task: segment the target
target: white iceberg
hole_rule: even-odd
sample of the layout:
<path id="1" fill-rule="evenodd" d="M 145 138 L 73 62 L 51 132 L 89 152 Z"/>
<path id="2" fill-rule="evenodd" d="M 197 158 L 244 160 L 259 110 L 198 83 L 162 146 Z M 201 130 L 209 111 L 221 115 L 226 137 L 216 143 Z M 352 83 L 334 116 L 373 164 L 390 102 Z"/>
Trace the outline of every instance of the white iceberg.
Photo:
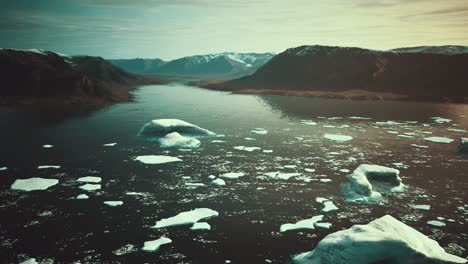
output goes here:
<path id="1" fill-rule="evenodd" d="M 159 139 L 160 145 L 163 148 L 197 148 L 199 147 L 201 143 L 198 139 L 189 137 L 186 137 L 181 135 L 177 132 L 172 132 L 163 137 Z"/>
<path id="2" fill-rule="evenodd" d="M 280 226 L 280 232 L 285 232 L 291 230 L 313 229 L 315 229 L 314 224 L 322 220 L 324 216 L 323 215 L 319 215 L 317 216 L 313 216 L 312 218 L 299 221 L 293 224 L 291 223 L 284 224 Z"/>
<path id="3" fill-rule="evenodd" d="M 84 182 L 93 183 L 97 183 L 101 182 L 101 177 L 91 176 L 84 176 L 86 177 L 81 177 L 76 180 L 79 182 Z"/>
<path id="4" fill-rule="evenodd" d="M 215 179 L 211 182 L 215 185 L 220 186 L 225 186 L 226 184 L 226 182 L 222 179 L 221 179 L 217 178 L 219 179 Z"/>
<path id="5" fill-rule="evenodd" d="M 162 245 L 171 243 L 172 241 L 171 239 L 164 237 L 162 237 L 156 240 L 148 241 L 144 242 L 144 246 L 143 246 L 142 250 L 154 252 L 159 250 L 159 249 Z"/>
<path id="6" fill-rule="evenodd" d="M 248 151 L 246 152 L 251 152 L 256 150 L 260 150 L 262 148 L 258 147 L 253 147 L 239 146 L 235 146 L 234 149 L 239 150 Z"/>
<path id="7" fill-rule="evenodd" d="M 118 144 L 116 143 L 106 143 L 108 144 L 103 144 L 104 147 L 112 147 Z"/>
<path id="8" fill-rule="evenodd" d="M 186 225 L 193 224 L 201 220 L 218 216 L 219 214 L 218 212 L 208 208 L 198 208 L 193 210 L 185 212 L 180 213 L 175 216 L 164 219 L 157 221 L 155 225 L 151 228 L 161 228 L 173 226 Z"/>
<path id="9" fill-rule="evenodd" d="M 8 170 L 8 167 L 0 167 L 0 171 L 4 171 Z"/>
<path id="10" fill-rule="evenodd" d="M 88 195 L 84 194 L 80 194 L 78 195 L 77 195 L 75 199 L 81 200 L 86 199 L 90 198 L 89 197 Z"/>
<path id="11" fill-rule="evenodd" d="M 123 201 L 104 201 L 103 203 L 109 206 L 114 207 L 123 205 Z"/>
<path id="12" fill-rule="evenodd" d="M 445 137 L 440 137 L 434 136 L 436 137 L 429 137 L 423 138 L 424 140 L 438 143 L 445 143 L 447 144 L 452 142 L 455 140 Z"/>
<path id="13" fill-rule="evenodd" d="M 265 135 L 269 132 L 268 131 L 262 128 L 256 128 L 250 132 L 261 135 Z"/>
<path id="14" fill-rule="evenodd" d="M 182 161 L 182 160 L 176 157 L 167 156 L 161 155 L 146 155 L 142 156 L 137 156 L 134 160 L 142 162 L 140 163 L 149 164 L 160 164 L 173 162 L 177 162 Z"/>
<path id="15" fill-rule="evenodd" d="M 466 263 L 466 259 L 462 258 L 446 253 L 442 247 L 435 241 L 414 229 L 397 220 L 389 215 L 387 215 L 373 221 L 366 225 L 355 225 L 349 229 L 340 231 L 330 234 L 320 241 L 314 250 L 297 255 L 293 258 L 294 264 L 322 264 L 326 263 L 343 264 L 397 263 L 401 264 L 416 263 Z"/>
<path id="16" fill-rule="evenodd" d="M 323 137 L 333 141 L 343 142 L 352 140 L 353 138 L 354 137 L 344 135 L 330 134 L 325 134 Z"/>
<path id="17" fill-rule="evenodd" d="M 219 176 L 221 177 L 231 179 L 236 179 L 241 177 L 246 175 L 244 174 L 246 173 L 238 172 L 232 172 L 228 173 L 225 173 Z"/>
<path id="18" fill-rule="evenodd" d="M 177 119 L 156 119 L 144 125 L 139 132 L 138 135 L 142 136 L 153 137 L 159 137 L 164 136 L 170 133 L 176 132 L 183 135 L 194 136 L 216 136 L 216 134 L 208 130 L 184 121 Z"/>
<path id="19" fill-rule="evenodd" d="M 269 173 L 264 173 L 265 176 L 269 177 L 274 179 L 287 180 L 293 177 L 297 177 L 301 175 L 301 173 L 291 173 L 273 172 L 267 172 Z"/>
<path id="20" fill-rule="evenodd" d="M 35 177 L 37 178 L 22 179 L 18 179 L 11 185 L 11 189 L 13 190 L 30 191 L 41 190 L 45 190 L 52 186 L 53 186 L 59 183 L 59 180 L 55 179 L 51 179 L 41 178 Z"/>
<path id="21" fill-rule="evenodd" d="M 411 205 L 412 208 L 420 210 L 430 210 L 431 206 L 430 205 L 426 205 L 425 204 L 421 205 Z"/>
<path id="22" fill-rule="evenodd" d="M 204 222 L 200 222 L 198 223 L 194 223 L 190 229 L 193 230 L 210 230 L 211 228 L 211 227 L 208 223 Z"/>
<path id="23" fill-rule="evenodd" d="M 437 227 L 443 227 L 447 225 L 443 222 L 436 220 L 430 220 L 432 221 L 427 221 L 427 224 Z"/>
<path id="24" fill-rule="evenodd" d="M 46 148 L 52 148 L 53 146 L 54 145 L 46 144 L 41 147 Z"/>
<path id="25" fill-rule="evenodd" d="M 99 184 L 86 184 L 79 187 L 79 188 L 83 190 L 90 191 L 100 190 L 101 189 L 101 185 Z"/>
<path id="26" fill-rule="evenodd" d="M 431 117 L 432 120 L 437 123 L 441 124 L 445 123 L 449 123 L 453 121 L 450 119 L 439 117 Z"/>
<path id="27" fill-rule="evenodd" d="M 55 165 L 41 165 L 36 168 L 38 169 L 57 169 L 61 168 L 61 166 Z"/>

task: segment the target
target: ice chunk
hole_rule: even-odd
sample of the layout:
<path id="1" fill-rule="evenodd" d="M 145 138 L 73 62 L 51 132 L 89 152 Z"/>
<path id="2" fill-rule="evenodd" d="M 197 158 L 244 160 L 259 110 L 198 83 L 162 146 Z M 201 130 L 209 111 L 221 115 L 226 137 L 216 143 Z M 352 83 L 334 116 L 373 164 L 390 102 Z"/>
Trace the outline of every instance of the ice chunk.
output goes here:
<path id="1" fill-rule="evenodd" d="M 203 183 L 185 183 L 186 186 L 193 187 L 202 187 L 206 185 Z"/>
<path id="2" fill-rule="evenodd" d="M 312 173 L 316 171 L 315 169 L 307 168 L 303 169 L 307 172 Z"/>
<path id="3" fill-rule="evenodd" d="M 20 264 L 38 264 L 38 263 L 35 258 L 30 258 L 30 259 L 20 262 Z"/>
<path id="4" fill-rule="evenodd" d="M 112 147 L 118 144 L 116 143 L 106 143 L 108 144 L 103 144 L 103 146 L 108 147 Z"/>
<path id="5" fill-rule="evenodd" d="M 434 122 L 439 123 L 439 124 L 452 122 L 452 120 L 450 119 L 439 117 L 431 117 L 431 118 Z"/>
<path id="6" fill-rule="evenodd" d="M 260 150 L 262 148 L 258 147 L 251 147 L 241 146 L 237 146 L 235 147 L 234 148 L 234 149 L 239 150 L 248 151 L 246 152 L 251 152 L 256 150 Z"/>
<path id="7" fill-rule="evenodd" d="M 183 135 L 194 136 L 216 136 L 216 134 L 208 130 L 184 121 L 177 119 L 156 119 L 144 125 L 139 132 L 138 135 L 142 136 L 157 137 L 161 137 L 173 132 L 176 132 Z"/>
<path id="8" fill-rule="evenodd" d="M 88 195 L 84 194 L 80 194 L 76 196 L 76 199 L 80 200 L 83 199 L 87 199 L 90 197 Z"/>
<path id="9" fill-rule="evenodd" d="M 112 253 L 115 255 L 119 256 L 134 252 L 137 250 L 134 245 L 130 244 L 127 244 L 118 249 L 113 251 Z"/>
<path id="10" fill-rule="evenodd" d="M 159 250 L 159 249 L 162 245 L 171 243 L 172 241 L 171 239 L 164 237 L 162 237 L 156 240 L 148 241 L 144 242 L 144 246 L 143 246 L 142 250 L 154 252 Z"/>
<path id="11" fill-rule="evenodd" d="M 146 194 L 142 192 L 126 192 L 125 194 L 129 196 L 146 196 Z"/>
<path id="12" fill-rule="evenodd" d="M 172 132 L 163 137 L 159 139 L 160 144 L 162 148 L 193 148 L 197 148 L 199 147 L 201 143 L 198 139 L 189 137 L 186 137 L 181 135 L 177 132 Z"/>
<path id="13" fill-rule="evenodd" d="M 397 220 L 390 215 L 386 215 L 365 225 L 356 225 L 349 229 L 336 232 L 329 235 L 319 242 L 313 251 L 300 254 L 295 256 L 293 260 L 295 264 L 343 263 L 350 264 L 379 263 L 467 263 L 465 259 L 446 253 L 442 247 L 435 241 L 414 229 Z"/>
<path id="14" fill-rule="evenodd" d="M 310 125 L 314 126 L 318 124 L 317 123 L 312 121 L 310 121 L 304 120 L 300 122 L 305 125 Z"/>
<path id="15" fill-rule="evenodd" d="M 301 175 L 301 173 L 291 173 L 273 172 L 269 172 L 264 174 L 266 176 L 275 179 L 287 180 L 293 177 L 297 177 Z"/>
<path id="16" fill-rule="evenodd" d="M 320 182 L 325 183 L 333 182 L 331 181 L 333 180 L 326 178 L 322 178 L 324 179 L 320 179 Z"/>
<path id="17" fill-rule="evenodd" d="M 85 177 L 81 177 L 78 179 L 76 180 L 79 182 L 97 183 L 101 182 L 101 177 L 91 176 L 87 176 Z"/>
<path id="18" fill-rule="evenodd" d="M 280 232 L 285 232 L 291 230 L 313 229 L 315 229 L 314 224 L 322 220 L 324 216 L 323 215 L 319 215 L 317 216 L 313 216 L 312 218 L 299 221 L 294 224 L 290 223 L 284 224 L 280 226 Z"/>
<path id="19" fill-rule="evenodd" d="M 448 131 L 463 133 L 468 133 L 468 130 L 461 129 L 447 128 Z"/>
<path id="20" fill-rule="evenodd" d="M 52 148 L 53 146 L 54 145 L 46 144 L 41 147 L 46 148 Z"/>
<path id="21" fill-rule="evenodd" d="M 412 147 L 419 148 L 429 148 L 429 146 L 422 145 L 412 144 L 411 145 Z"/>
<path id="22" fill-rule="evenodd" d="M 241 177 L 245 175 L 244 173 L 240 172 L 232 172 L 228 173 L 225 173 L 219 176 L 221 177 L 231 179 L 236 179 Z"/>
<path id="23" fill-rule="evenodd" d="M 341 169 L 339 171 L 344 173 L 348 173 L 351 171 L 348 169 Z"/>
<path id="24" fill-rule="evenodd" d="M 427 138 L 422 138 L 425 140 L 438 143 L 445 143 L 447 144 L 453 142 L 454 140 L 449 138 L 443 137 L 425 137 Z"/>
<path id="25" fill-rule="evenodd" d="M 53 165 L 41 165 L 36 168 L 38 169 L 57 169 L 61 168 L 61 166 Z"/>
<path id="26" fill-rule="evenodd" d="M 213 140 L 210 142 L 215 143 L 224 143 L 227 141 L 219 140 Z"/>
<path id="27" fill-rule="evenodd" d="M 160 164 L 174 162 L 182 161 L 182 160 L 176 157 L 167 156 L 161 155 L 147 155 L 143 156 L 138 156 L 133 160 L 139 161 L 145 164 Z"/>
<path id="28" fill-rule="evenodd" d="M 420 210 L 430 210 L 430 207 L 432 206 L 428 205 L 411 205 L 412 208 Z"/>
<path id="29" fill-rule="evenodd" d="M 396 125 L 400 125 L 404 124 L 399 122 L 393 121 L 387 121 L 383 122 L 376 122 L 377 125 L 389 125 L 387 126 Z"/>
<path id="30" fill-rule="evenodd" d="M 220 178 L 213 180 L 212 183 L 218 186 L 225 186 L 226 184 L 226 182 L 222 179 L 218 179 Z"/>
<path id="31" fill-rule="evenodd" d="M 315 201 L 319 203 L 324 203 L 325 201 L 329 201 L 329 199 L 321 197 L 316 197 Z"/>
<path id="32" fill-rule="evenodd" d="M 438 227 L 442 227 L 447 225 L 443 222 L 436 220 L 430 220 L 432 221 L 428 221 L 427 224 Z"/>
<path id="33" fill-rule="evenodd" d="M 190 229 L 193 230 L 210 230 L 211 228 L 211 227 L 208 223 L 204 222 L 200 222 L 198 223 L 194 223 Z"/>
<path id="34" fill-rule="evenodd" d="M 322 136 L 330 140 L 342 142 L 347 141 L 349 141 L 353 139 L 353 137 L 344 135 L 328 134 L 324 134 L 326 135 Z"/>
<path id="35" fill-rule="evenodd" d="M 79 188 L 83 190 L 90 191 L 100 190 L 101 189 L 101 185 L 99 184 L 86 184 L 79 187 Z"/>
<path id="36" fill-rule="evenodd" d="M 331 201 L 325 201 L 323 202 L 324 208 L 321 209 L 321 212 L 325 212 L 324 213 L 336 210 L 340 209 L 339 208 L 335 206 L 335 204 Z"/>
<path id="37" fill-rule="evenodd" d="M 4 171 L 8 170 L 8 167 L 0 167 L 0 171 Z"/>
<path id="38" fill-rule="evenodd" d="M 209 175 L 208 178 L 212 180 L 213 180 L 217 177 L 214 175 Z"/>
<path id="39" fill-rule="evenodd" d="M 11 185 L 11 189 L 13 190 L 30 191 L 41 190 L 45 190 L 52 186 L 53 186 L 59 183 L 59 180 L 55 179 L 50 179 L 35 177 L 37 178 L 22 179 L 18 179 Z"/>
<path id="40" fill-rule="evenodd" d="M 262 128 L 256 128 L 250 132 L 261 135 L 265 135 L 269 132 L 268 131 Z"/>
<path id="41" fill-rule="evenodd" d="M 327 222 L 328 223 L 324 223 L 320 222 L 318 223 L 314 223 L 314 227 L 318 229 L 331 229 L 329 228 L 333 225 L 332 224 Z"/>
<path id="42" fill-rule="evenodd" d="M 273 150 L 264 150 L 261 152 L 266 153 L 273 153 Z"/>
<path id="43" fill-rule="evenodd" d="M 458 147 L 458 151 L 462 153 L 468 153 L 468 138 L 461 138 L 460 141 L 460 143 Z"/>
<path id="44" fill-rule="evenodd" d="M 114 207 L 123 205 L 123 201 L 104 201 L 103 203 L 109 206 Z"/>
<path id="45" fill-rule="evenodd" d="M 370 120 L 373 118 L 366 117 L 352 116 L 350 117 L 348 117 L 348 119 L 359 120 Z"/>
<path id="46" fill-rule="evenodd" d="M 257 139 L 253 138 L 247 137 L 243 139 L 250 141 L 254 141 Z"/>
<path id="47" fill-rule="evenodd" d="M 155 225 L 151 228 L 161 228 L 173 226 L 186 225 L 193 224 L 201 220 L 218 216 L 219 214 L 218 212 L 208 208 L 198 208 L 193 210 L 185 212 L 180 213 L 175 216 L 157 221 Z"/>

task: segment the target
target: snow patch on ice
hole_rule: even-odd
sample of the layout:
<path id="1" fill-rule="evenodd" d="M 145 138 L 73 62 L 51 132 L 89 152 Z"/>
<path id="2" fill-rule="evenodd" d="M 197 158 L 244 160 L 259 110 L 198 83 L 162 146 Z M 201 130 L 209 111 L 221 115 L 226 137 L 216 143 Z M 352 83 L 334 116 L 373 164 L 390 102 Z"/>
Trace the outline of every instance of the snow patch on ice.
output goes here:
<path id="1" fill-rule="evenodd" d="M 176 119 L 156 119 L 144 125 L 139 132 L 138 135 L 143 136 L 157 137 L 164 136 L 170 133 L 177 132 L 182 135 L 195 136 L 216 136 L 216 134 L 208 130 L 187 122 L 182 120 Z"/>

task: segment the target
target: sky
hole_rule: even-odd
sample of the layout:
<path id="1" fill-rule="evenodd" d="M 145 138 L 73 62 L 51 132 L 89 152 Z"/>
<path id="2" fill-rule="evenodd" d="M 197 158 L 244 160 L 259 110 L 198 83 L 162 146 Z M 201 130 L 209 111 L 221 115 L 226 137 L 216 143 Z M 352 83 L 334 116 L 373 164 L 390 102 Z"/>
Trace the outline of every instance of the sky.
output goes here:
<path id="1" fill-rule="evenodd" d="M 281 52 L 288 48 L 305 45 L 353 46 L 380 50 L 401 47 L 428 45 L 468 45 L 468 0 L 262 0 L 59 0 L 0 0 L 0 48 L 43 49 L 73 55 L 95 55 L 110 59 L 125 58 L 159 58 L 167 60 L 185 56 L 229 51 L 238 52 Z"/>

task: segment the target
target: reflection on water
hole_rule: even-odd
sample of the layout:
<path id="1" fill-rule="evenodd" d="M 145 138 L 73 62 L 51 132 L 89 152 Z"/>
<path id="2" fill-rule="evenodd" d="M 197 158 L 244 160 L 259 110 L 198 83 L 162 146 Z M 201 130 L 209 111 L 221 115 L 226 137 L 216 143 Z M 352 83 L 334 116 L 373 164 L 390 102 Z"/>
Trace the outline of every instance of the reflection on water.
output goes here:
<path id="1" fill-rule="evenodd" d="M 467 129 L 468 108 L 464 105 L 398 102 L 357 101 L 273 96 L 237 95 L 177 85 L 142 87 L 135 92 L 136 102 L 118 104 L 91 114 L 53 124 L 46 122 L 48 116 L 34 115 L 33 119 L 42 126 L 29 126 L 24 112 L 8 109 L 0 110 L 5 125 L 0 132 L 0 166 L 10 168 L 0 172 L 1 251 L 6 262 L 15 262 L 31 257 L 41 260 L 53 259 L 57 262 L 97 262 L 112 261 L 132 263 L 151 262 L 174 263 L 222 263 L 228 259 L 236 263 L 264 263 L 267 259 L 281 264 L 293 254 L 310 250 L 326 235 L 358 223 L 366 223 L 385 214 L 390 214 L 435 239 L 451 253 L 465 255 L 460 248 L 468 248 L 465 226 L 468 219 L 465 212 L 468 158 L 455 152 L 458 138 L 467 134 L 460 130 Z M 364 162 L 389 166 L 397 162 L 404 183 L 410 187 L 405 193 L 387 197 L 382 204 L 362 205 L 345 203 L 339 185 L 347 180 L 345 170 L 353 170 Z M 223 143 L 201 138 L 201 148 L 191 151 L 161 149 L 156 142 L 149 142 L 136 136 L 141 126 L 150 120 L 160 118 L 179 118 L 223 135 Z M 193 231 L 187 226 L 150 229 L 157 221 L 194 208 L 209 208 L 219 212 L 219 216 L 208 220 L 213 229 L 207 231 Z M 334 224 L 329 230 L 309 230 L 280 233 L 279 226 L 321 214 L 322 205 L 314 200 L 318 197 L 330 198 L 339 209 L 325 214 L 324 221 Z M 61 182 L 48 190 L 26 193 L 9 190 L 15 179 L 32 177 L 54 178 Z M 144 165 L 132 160 L 139 155 L 174 155 L 184 161 L 159 165 Z M 91 175 L 102 177 L 102 190 L 91 192 L 81 190 L 77 178 Z M 162 236 L 170 237 L 174 243 L 162 246 L 160 251 L 151 253 L 140 250 L 144 242 L 157 239 Z M 235 179 L 225 179 L 227 186 L 212 185 L 209 175 L 217 176 L 231 172 L 244 172 L 245 176 Z M 452 144 L 433 143 L 423 139 L 429 136 L 444 136 L 455 140 Z M 337 142 L 324 138 L 325 133 L 352 136 L 351 141 Z M 274 179 L 268 176 L 277 171 L 283 173 L 297 173 L 301 175 L 287 179 Z M 425 223 L 443 216 L 446 226 L 437 228 Z M 451 122 L 439 124 L 432 120 L 433 115 L 449 118 Z M 59 169 L 37 170 L 38 165 L 61 165 Z M 113 207 L 105 205 L 103 201 L 123 201 L 123 206 Z M 121 247 L 134 249 L 122 255 L 113 253 Z M 430 211 L 414 209 L 413 205 L 430 205 Z M 89 200 L 75 200 L 76 196 L 83 193 L 89 195 Z M 376 124 L 388 120 L 400 121 L 397 125 Z M 237 146 L 256 147 L 261 149 L 248 152 Z M 265 135 L 252 132 L 257 127 L 268 131 Z M 367 117 L 371 120 L 352 120 L 350 116 Z M 118 143 L 113 147 L 102 147 L 103 143 Z M 42 149 L 43 144 L 53 144 L 54 148 Z M 414 148 L 411 144 L 423 145 L 429 148 Z M 126 192 L 139 192 L 137 196 L 128 196 Z M 204 183 L 199 188 L 192 183 Z"/>

